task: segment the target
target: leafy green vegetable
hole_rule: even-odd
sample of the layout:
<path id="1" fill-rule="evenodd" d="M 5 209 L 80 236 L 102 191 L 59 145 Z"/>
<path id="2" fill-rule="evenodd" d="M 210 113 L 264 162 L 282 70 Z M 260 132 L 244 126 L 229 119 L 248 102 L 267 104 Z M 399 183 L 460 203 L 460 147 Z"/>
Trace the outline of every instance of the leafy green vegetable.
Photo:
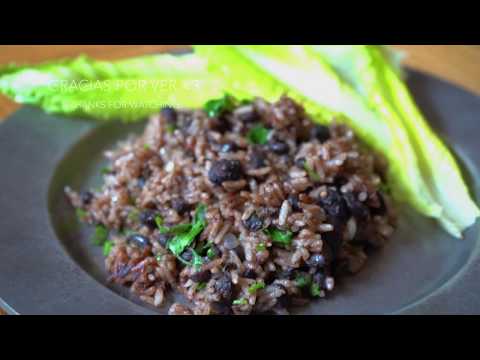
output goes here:
<path id="1" fill-rule="evenodd" d="M 261 289 L 265 288 L 265 283 L 262 281 L 258 281 L 260 282 L 255 282 L 249 286 L 248 291 L 251 295 L 252 294 L 256 292 Z"/>
<path id="2" fill-rule="evenodd" d="M 247 138 L 251 144 L 258 144 L 262 145 L 267 144 L 270 131 L 268 129 L 261 125 L 256 125 L 249 130 L 247 134 Z"/>
<path id="3" fill-rule="evenodd" d="M 101 246 L 107 241 L 108 235 L 108 231 L 106 227 L 102 225 L 96 225 L 95 228 L 92 240 L 93 245 Z"/>
<path id="4" fill-rule="evenodd" d="M 112 62 L 92 60 L 84 56 L 72 59 L 51 62 L 34 66 L 20 66 L 10 65 L 0 69 L 0 92 L 20 103 L 39 106 L 48 113 L 86 117 L 101 120 L 121 119 L 125 121 L 139 120 L 159 111 L 165 104 L 181 107 L 200 107 L 209 99 L 221 96 L 224 92 L 222 82 L 210 76 L 205 61 L 193 54 L 178 56 L 163 54 Z"/>
<path id="5" fill-rule="evenodd" d="M 293 237 L 293 233 L 290 231 L 284 231 L 279 229 L 275 227 L 268 227 L 270 228 L 264 230 L 264 233 L 270 237 L 274 243 L 276 243 L 287 246 L 290 245 Z"/>
<path id="6" fill-rule="evenodd" d="M 113 246 L 113 242 L 109 240 L 108 240 L 104 242 L 103 247 L 103 254 L 104 256 L 108 256 L 110 253 Z"/>
<path id="7" fill-rule="evenodd" d="M 215 251 L 211 248 L 210 247 L 207 251 L 207 257 L 210 259 L 214 259 L 216 256 Z"/>
<path id="8" fill-rule="evenodd" d="M 80 208 L 77 208 L 76 211 L 76 215 L 79 220 L 84 221 L 86 218 L 88 214 L 87 211 L 84 210 Z"/>
<path id="9" fill-rule="evenodd" d="M 206 205 L 200 204 L 196 209 L 193 221 L 189 228 L 189 230 L 185 232 L 176 235 L 169 241 L 168 246 L 169 250 L 174 254 L 178 256 L 191 244 L 197 235 L 201 233 L 206 225 L 205 215 L 206 209 Z"/>
<path id="10" fill-rule="evenodd" d="M 314 46 L 315 51 L 332 64 L 345 81 L 349 83 L 363 98 L 366 103 L 380 114 L 384 120 L 397 130 L 403 129 L 403 138 L 407 138 L 414 150 L 420 166 L 421 172 L 430 193 L 433 197 L 442 207 L 442 212 L 437 217 L 444 229 L 454 236 L 461 237 L 461 232 L 473 224 L 480 213 L 478 208 L 469 196 L 468 190 L 462 178 L 461 172 L 455 160 L 448 149 L 434 133 L 418 109 L 406 85 L 402 80 L 401 76 L 385 49 L 377 46 L 322 46 Z"/>
<path id="11" fill-rule="evenodd" d="M 298 92 L 315 104 L 328 107 L 331 112 L 339 113 L 337 120 L 346 122 L 353 128 L 360 137 L 375 149 L 385 154 L 389 160 L 389 180 L 396 189 L 394 193 L 399 200 L 408 201 L 421 213 L 429 216 L 438 217 L 441 212 L 441 207 L 433 198 L 421 175 L 417 159 L 404 129 L 391 122 L 385 121 L 383 117 L 370 107 L 356 91 L 340 78 L 330 66 L 309 46 L 235 46 L 236 50 L 259 68 L 276 78 L 288 88 Z"/>
<path id="12" fill-rule="evenodd" d="M 239 298 L 241 299 L 237 299 L 232 302 L 233 305 L 244 305 L 248 304 L 247 300 L 244 298 Z"/>
<path id="13" fill-rule="evenodd" d="M 215 117 L 219 115 L 224 112 L 233 110 L 235 106 L 235 100 L 230 94 L 225 94 L 222 98 L 210 100 L 204 105 L 204 109 L 209 117 Z"/>

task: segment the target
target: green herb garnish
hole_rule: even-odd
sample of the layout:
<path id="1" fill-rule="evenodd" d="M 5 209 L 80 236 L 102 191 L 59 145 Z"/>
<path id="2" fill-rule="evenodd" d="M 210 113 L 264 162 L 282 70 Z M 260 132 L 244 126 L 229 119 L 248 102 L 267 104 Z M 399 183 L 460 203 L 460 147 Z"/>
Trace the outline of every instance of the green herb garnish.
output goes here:
<path id="1" fill-rule="evenodd" d="M 321 179 L 318 173 L 316 173 L 306 162 L 304 165 L 304 168 L 307 173 L 309 177 L 312 181 L 317 182 L 321 181 Z"/>
<path id="2" fill-rule="evenodd" d="M 143 145 L 143 147 L 145 150 L 149 150 L 150 149 L 150 145 L 146 143 Z"/>
<path id="3" fill-rule="evenodd" d="M 260 243 L 256 246 L 256 250 L 258 251 L 262 251 L 266 250 L 266 245 L 264 243 Z"/>
<path id="4" fill-rule="evenodd" d="M 198 284 L 196 288 L 197 291 L 200 291 L 206 288 L 207 284 L 206 282 L 202 282 L 198 283 Z"/>
<path id="5" fill-rule="evenodd" d="M 170 134 L 174 133 L 175 129 L 176 131 L 176 126 L 173 124 L 167 124 L 166 127 L 167 132 Z"/>
<path id="6" fill-rule="evenodd" d="M 265 288 L 265 283 L 261 281 L 257 282 L 256 282 L 249 286 L 248 291 L 251 295 L 252 294 L 261 289 Z"/>
<path id="7" fill-rule="evenodd" d="M 322 291 L 318 283 L 312 283 L 310 287 L 310 292 L 313 297 L 320 297 L 322 293 Z"/>
<path id="8" fill-rule="evenodd" d="M 108 235 L 108 231 L 105 226 L 101 225 L 97 225 L 95 228 L 94 234 L 92 240 L 93 245 L 101 246 L 107 241 Z"/>
<path id="9" fill-rule="evenodd" d="M 199 269 L 203 264 L 203 260 L 201 256 L 194 250 L 192 248 L 192 255 L 193 257 L 192 262 L 192 266 L 193 266 L 197 269 Z"/>
<path id="10" fill-rule="evenodd" d="M 308 286 L 311 282 L 311 277 L 307 275 L 298 275 L 295 280 L 297 287 L 302 288 Z"/>
<path id="11" fill-rule="evenodd" d="M 112 169 L 108 167 L 103 167 L 100 171 L 103 175 L 107 175 L 112 173 Z"/>
<path id="12" fill-rule="evenodd" d="M 194 218 L 192 224 L 188 224 L 188 231 L 182 232 L 175 235 L 168 243 L 168 247 L 171 252 L 178 257 L 188 246 L 192 243 L 196 236 L 202 232 L 206 225 L 205 214 L 206 210 L 206 206 L 203 204 L 199 204 L 195 212 Z M 183 229 L 187 230 L 187 226 Z"/>
<path id="13" fill-rule="evenodd" d="M 163 255 L 162 254 L 158 254 L 155 258 L 158 263 L 160 263 L 162 259 Z"/>
<path id="14" fill-rule="evenodd" d="M 215 251 L 211 248 L 210 247 L 207 251 L 207 257 L 210 259 L 214 259 L 216 256 Z"/>
<path id="15" fill-rule="evenodd" d="M 253 127 L 248 131 L 247 136 L 248 141 L 252 144 L 257 144 L 262 145 L 267 144 L 270 131 L 268 129 L 261 125 L 257 125 Z"/>
<path id="16" fill-rule="evenodd" d="M 88 214 L 87 211 L 84 210 L 80 208 L 77 208 L 76 211 L 76 215 L 79 220 L 84 221 L 86 218 Z"/>
<path id="17" fill-rule="evenodd" d="M 219 115 L 224 112 L 233 110 L 235 106 L 235 100 L 231 95 L 225 94 L 223 98 L 218 99 L 214 99 L 207 102 L 204 106 L 205 111 L 209 117 L 215 117 Z"/>
<path id="18" fill-rule="evenodd" d="M 103 254 L 104 256 L 108 256 L 110 253 L 113 246 L 113 242 L 109 240 L 108 240 L 104 242 L 103 247 Z"/>
<path id="19" fill-rule="evenodd" d="M 242 298 L 238 299 L 237 299 L 232 302 L 233 305 L 246 305 L 248 303 L 246 299 Z"/>
<path id="20" fill-rule="evenodd" d="M 287 246 L 290 245 L 293 237 L 293 233 L 290 231 L 283 231 L 275 227 L 268 227 L 270 228 L 264 230 L 265 234 L 270 237 L 273 242 L 276 243 Z"/>

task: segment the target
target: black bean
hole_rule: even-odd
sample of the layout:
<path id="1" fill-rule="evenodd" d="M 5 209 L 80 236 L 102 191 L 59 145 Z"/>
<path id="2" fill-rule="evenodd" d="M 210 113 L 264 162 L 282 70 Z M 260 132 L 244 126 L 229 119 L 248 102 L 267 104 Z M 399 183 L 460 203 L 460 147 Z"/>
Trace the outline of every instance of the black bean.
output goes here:
<path id="1" fill-rule="evenodd" d="M 257 150 L 251 153 L 249 162 L 249 166 L 253 168 L 253 169 L 257 169 L 262 168 L 266 166 L 265 158 L 265 154 L 264 156 L 263 152 Z"/>
<path id="2" fill-rule="evenodd" d="M 145 247 L 150 245 L 150 241 L 147 237 L 140 234 L 133 234 L 128 236 L 127 241 L 129 243 L 132 245 L 142 248 L 146 248 Z"/>
<path id="3" fill-rule="evenodd" d="M 231 130 L 232 126 L 232 125 L 228 119 L 227 119 L 223 114 L 218 117 L 211 118 L 208 120 L 211 129 L 218 132 L 223 134 L 224 133 Z"/>
<path id="4" fill-rule="evenodd" d="M 93 199 L 94 197 L 93 193 L 89 191 L 84 191 L 80 193 L 80 198 L 83 205 L 89 205 Z"/>
<path id="5" fill-rule="evenodd" d="M 185 252 L 184 250 L 180 256 L 184 261 L 189 262 L 192 260 L 193 256 L 193 254 L 191 250 L 190 249 L 186 249 Z"/>
<path id="6" fill-rule="evenodd" d="M 154 235 L 154 240 L 156 240 L 162 247 L 166 248 L 169 240 L 172 238 L 172 235 L 167 234 L 163 234 L 157 233 L 159 234 Z"/>
<path id="7" fill-rule="evenodd" d="M 256 279 L 257 275 L 255 271 L 251 269 L 247 268 L 243 274 L 243 277 L 246 278 L 252 279 Z"/>
<path id="8" fill-rule="evenodd" d="M 294 278 L 295 274 L 295 270 L 293 268 L 289 268 L 286 270 L 284 270 L 277 274 L 278 279 L 284 279 L 291 280 Z"/>
<path id="9" fill-rule="evenodd" d="M 256 122 L 260 120 L 259 114 L 256 111 L 256 110 L 252 108 L 251 111 L 247 111 L 239 113 L 237 116 L 238 119 L 243 122 L 247 123 L 251 123 Z"/>
<path id="10" fill-rule="evenodd" d="M 148 210 L 144 210 L 146 211 L 141 212 L 139 218 L 140 222 L 144 225 L 153 230 L 154 229 L 156 228 L 156 224 L 155 219 L 156 214 L 154 211 Z"/>
<path id="11" fill-rule="evenodd" d="M 349 217 L 349 211 L 345 201 L 338 189 L 334 187 L 328 187 L 326 194 L 321 194 L 318 200 L 318 204 L 322 207 L 328 216 L 330 221 L 337 220 L 340 222 L 345 222 Z"/>
<path id="12" fill-rule="evenodd" d="M 210 270 L 203 270 L 205 271 L 201 271 L 197 272 L 190 276 L 190 279 L 195 282 L 197 283 L 202 282 L 206 282 L 211 279 L 211 274 Z"/>
<path id="13" fill-rule="evenodd" d="M 326 244 L 329 250 L 330 254 L 330 258 L 332 262 L 335 262 L 343 242 L 343 226 L 339 223 L 334 223 L 334 230 L 322 234 L 322 237 Z"/>
<path id="14" fill-rule="evenodd" d="M 208 173 L 209 180 L 216 185 L 220 185 L 226 181 L 233 181 L 240 180 L 243 176 L 243 172 L 242 167 L 240 161 L 236 160 L 230 160 L 222 159 L 213 163 Z"/>
<path id="15" fill-rule="evenodd" d="M 224 273 L 219 277 L 218 277 L 214 285 L 215 290 L 222 298 L 226 300 L 230 300 L 232 295 L 233 285 L 229 275 L 225 273 Z"/>
<path id="16" fill-rule="evenodd" d="M 244 220 L 244 225 L 251 231 L 256 232 L 262 229 L 263 225 L 263 220 L 258 217 L 256 213 L 253 213 L 245 222 Z"/>
<path id="17" fill-rule="evenodd" d="M 357 219 L 361 221 L 369 219 L 368 218 L 370 213 L 368 208 L 365 204 L 358 200 L 358 196 L 356 194 L 352 193 L 347 193 L 343 195 L 348 208 L 352 215 Z"/>
<path id="18" fill-rule="evenodd" d="M 274 153 L 278 155 L 283 155 L 288 154 L 289 150 L 289 147 L 287 143 L 279 141 L 276 141 L 269 144 L 269 149 Z"/>
<path id="19" fill-rule="evenodd" d="M 295 166 L 296 166 L 301 169 L 304 169 L 306 161 L 305 157 L 301 157 L 295 160 Z"/>
<path id="20" fill-rule="evenodd" d="M 320 143 L 323 143 L 330 139 L 331 136 L 329 128 L 326 126 L 321 125 L 317 125 L 312 128 L 311 133 L 311 137 L 320 141 Z"/>
<path id="21" fill-rule="evenodd" d="M 314 283 L 318 285 L 323 289 L 324 287 L 326 277 L 324 273 L 320 271 L 314 274 L 312 280 Z"/>
<path id="22" fill-rule="evenodd" d="M 236 144 L 232 142 L 227 142 L 229 143 L 225 143 L 220 146 L 220 152 L 224 153 L 235 152 L 239 149 L 238 148 Z"/>
<path id="23" fill-rule="evenodd" d="M 340 188 L 344 185 L 348 183 L 348 178 L 342 175 L 336 175 L 333 181 L 334 185 L 339 188 Z"/>
<path id="24" fill-rule="evenodd" d="M 173 107 L 165 107 L 161 110 L 160 114 L 165 120 L 168 124 L 176 124 L 177 120 L 178 117 L 177 112 Z"/>
<path id="25" fill-rule="evenodd" d="M 141 188 L 143 188 L 145 185 L 146 180 L 145 179 L 143 176 L 139 176 L 141 177 L 137 178 L 137 186 Z"/>
<path id="26" fill-rule="evenodd" d="M 212 302 L 210 305 L 211 310 L 214 315 L 229 315 L 232 313 L 231 309 L 229 305 L 222 302 Z"/>
<path id="27" fill-rule="evenodd" d="M 321 254 L 314 254 L 310 256 L 310 257 L 306 262 L 308 266 L 313 267 L 323 268 L 326 264 L 326 260 L 324 256 Z"/>
<path id="28" fill-rule="evenodd" d="M 298 211 L 296 212 L 302 211 L 302 208 L 300 208 L 299 203 L 298 195 L 294 194 L 290 194 L 287 199 L 293 211 Z"/>
<path id="29" fill-rule="evenodd" d="M 185 212 L 189 210 L 190 206 L 181 198 L 174 198 L 172 199 L 171 200 L 171 206 L 179 215 L 183 215 Z"/>

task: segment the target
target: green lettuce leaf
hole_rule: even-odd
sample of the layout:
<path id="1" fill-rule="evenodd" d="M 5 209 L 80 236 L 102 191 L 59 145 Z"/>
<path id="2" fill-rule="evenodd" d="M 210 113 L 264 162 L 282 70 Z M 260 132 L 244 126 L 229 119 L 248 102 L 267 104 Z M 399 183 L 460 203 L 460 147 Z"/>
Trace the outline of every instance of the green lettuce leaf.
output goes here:
<path id="1" fill-rule="evenodd" d="M 51 62 L 34 66 L 20 66 L 10 65 L 0 69 L 0 92 L 11 98 L 18 103 L 38 106 L 49 113 L 73 116 L 79 116 L 103 120 L 121 119 L 127 121 L 142 119 L 168 105 L 182 107 L 200 107 L 209 99 L 223 95 L 219 86 L 220 81 L 209 76 L 205 62 L 200 58 L 192 54 L 177 56 L 164 54 L 134 58 L 114 62 L 96 61 L 83 56 L 74 59 Z"/>
<path id="2" fill-rule="evenodd" d="M 366 143 L 386 156 L 389 160 L 389 178 L 395 198 L 400 201 L 406 201 L 421 213 L 428 216 L 439 217 L 441 213 L 441 207 L 433 198 L 422 177 L 414 150 L 409 141 L 406 131 L 395 122 L 387 121 L 364 101 L 349 84 L 343 81 L 327 63 L 323 61 L 307 46 L 235 46 L 238 52 L 290 88 L 300 93 L 312 102 L 328 107 L 331 111 L 345 114 L 340 120 L 347 122 Z"/>
<path id="3" fill-rule="evenodd" d="M 341 76 L 348 83 L 363 97 L 365 102 L 379 113 L 396 128 L 403 128 L 414 149 L 419 162 L 421 171 L 430 192 L 434 198 L 442 207 L 442 213 L 438 218 L 439 222 L 447 232 L 456 237 L 461 237 L 461 233 L 475 222 L 480 213 L 479 209 L 471 199 L 459 168 L 453 156 L 443 142 L 436 136 L 419 110 L 401 76 L 382 47 L 361 45 L 353 46 L 328 46 L 320 45 L 313 47 L 316 52 L 321 55 L 323 59 L 330 63 Z"/>

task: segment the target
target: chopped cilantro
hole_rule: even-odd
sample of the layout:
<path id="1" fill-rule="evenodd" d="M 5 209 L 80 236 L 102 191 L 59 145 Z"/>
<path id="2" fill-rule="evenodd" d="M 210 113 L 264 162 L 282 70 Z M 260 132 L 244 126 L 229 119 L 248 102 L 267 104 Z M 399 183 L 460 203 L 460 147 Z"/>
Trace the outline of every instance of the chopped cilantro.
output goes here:
<path id="1" fill-rule="evenodd" d="M 145 150 L 149 150 L 150 149 L 150 145 L 146 143 L 143 145 L 143 147 Z"/>
<path id="2" fill-rule="evenodd" d="M 105 226 L 101 225 L 96 225 L 93 237 L 92 242 L 94 245 L 101 246 L 107 241 L 108 235 L 108 231 Z"/>
<path id="3" fill-rule="evenodd" d="M 108 167 L 104 167 L 100 170 L 103 175 L 107 175 L 111 173 L 112 173 L 112 169 Z"/>
<path id="4" fill-rule="evenodd" d="M 174 133 L 174 132 L 176 128 L 177 127 L 173 124 L 167 124 L 166 127 L 167 132 L 170 134 Z"/>
<path id="5" fill-rule="evenodd" d="M 264 243 L 260 243 L 256 246 L 256 250 L 259 251 L 265 251 L 266 249 L 266 245 Z"/>
<path id="6" fill-rule="evenodd" d="M 208 116 L 209 117 L 214 117 L 218 116 L 222 113 L 228 111 L 232 111 L 235 106 L 235 100 L 230 94 L 225 94 L 222 98 L 210 100 L 204 105 L 204 109 Z"/>
<path id="7" fill-rule="evenodd" d="M 261 281 L 257 282 L 256 282 L 249 286 L 248 291 L 251 295 L 252 294 L 261 289 L 265 288 L 265 283 Z"/>
<path id="8" fill-rule="evenodd" d="M 311 277 L 306 275 L 298 275 L 295 280 L 297 287 L 302 288 L 308 286 L 311 282 Z"/>
<path id="9" fill-rule="evenodd" d="M 248 303 L 246 299 L 245 298 L 242 298 L 234 300 L 232 304 L 235 305 L 246 305 Z"/>
<path id="10" fill-rule="evenodd" d="M 307 173 L 309 177 L 312 181 L 317 182 L 321 181 L 321 179 L 319 175 L 306 163 L 304 164 L 304 168 Z"/>
<path id="11" fill-rule="evenodd" d="M 313 297 L 320 297 L 322 292 L 320 287 L 319 284 L 315 283 L 312 283 L 310 287 L 310 292 Z"/>
<path id="12" fill-rule="evenodd" d="M 108 240 L 104 242 L 103 247 L 103 254 L 104 256 L 108 256 L 110 253 L 113 246 L 113 242 L 109 240 Z"/>
<path id="13" fill-rule="evenodd" d="M 206 288 L 207 284 L 206 282 L 202 282 L 198 283 L 198 284 L 196 288 L 197 291 L 200 291 Z"/>
<path id="14" fill-rule="evenodd" d="M 182 229 L 185 232 L 180 232 L 175 235 L 168 243 L 168 247 L 171 252 L 178 257 L 193 241 L 197 235 L 201 233 L 206 225 L 205 215 L 206 207 L 204 204 L 199 204 L 195 212 L 194 218 L 192 224 L 188 224 L 189 226 Z"/>
<path id="15" fill-rule="evenodd" d="M 158 263 L 160 263 L 162 259 L 163 255 L 162 254 L 158 254 L 155 258 Z"/>
<path id="16" fill-rule="evenodd" d="M 264 230 L 264 233 L 271 238 L 274 243 L 277 243 L 283 245 L 290 245 L 293 237 L 293 233 L 290 231 L 283 231 L 275 227 L 268 227 L 270 228 Z"/>
<path id="17" fill-rule="evenodd" d="M 77 208 L 76 211 L 76 215 L 79 220 L 84 221 L 86 219 L 87 215 L 88 215 L 86 211 L 80 208 Z"/>
<path id="18" fill-rule="evenodd" d="M 256 144 L 263 145 L 267 143 L 270 130 L 261 125 L 257 125 L 253 127 L 252 127 L 247 134 L 247 138 L 250 143 L 252 144 Z"/>

